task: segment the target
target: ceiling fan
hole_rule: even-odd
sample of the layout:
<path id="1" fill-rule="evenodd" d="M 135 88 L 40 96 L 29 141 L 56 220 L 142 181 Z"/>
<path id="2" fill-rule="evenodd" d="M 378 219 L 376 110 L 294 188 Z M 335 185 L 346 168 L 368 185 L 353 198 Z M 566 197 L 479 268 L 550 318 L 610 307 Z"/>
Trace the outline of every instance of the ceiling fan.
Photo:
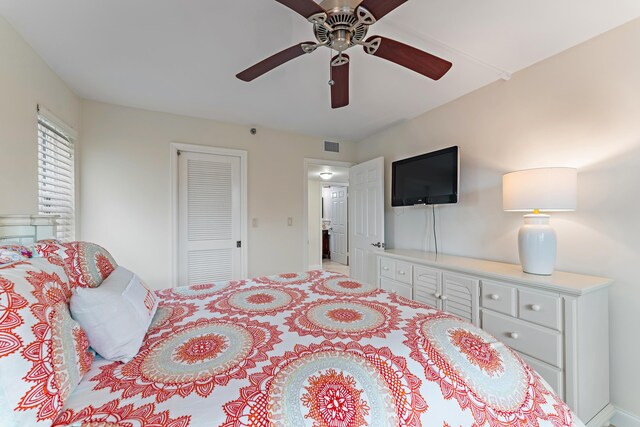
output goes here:
<path id="1" fill-rule="evenodd" d="M 326 47 L 338 52 L 331 60 L 331 78 L 329 82 L 331 89 L 331 104 L 334 109 L 349 105 L 349 56 L 343 52 L 359 44 L 367 54 L 379 57 L 403 66 L 432 79 L 437 80 L 444 76 L 452 66 L 450 62 L 400 42 L 381 36 L 372 36 L 365 40 L 369 27 L 408 0 L 324 0 L 319 4 L 312 0 L 275 0 L 303 16 L 312 24 L 316 42 L 306 42 L 297 44 L 270 57 L 237 74 L 238 79 L 249 82 L 281 65 L 302 55 L 312 53 L 319 47 Z"/>

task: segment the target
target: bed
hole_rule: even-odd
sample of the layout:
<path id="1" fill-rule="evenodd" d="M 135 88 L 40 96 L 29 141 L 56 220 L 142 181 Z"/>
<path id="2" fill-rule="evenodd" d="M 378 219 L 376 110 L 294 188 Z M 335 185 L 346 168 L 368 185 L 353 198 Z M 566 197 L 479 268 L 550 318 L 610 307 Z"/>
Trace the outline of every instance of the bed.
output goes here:
<path id="1" fill-rule="evenodd" d="M 46 366 L 46 336 L 39 336 L 39 351 L 25 351 L 31 338 L 16 332 L 28 322 L 28 310 L 34 310 L 22 278 L 56 274 L 60 280 L 46 283 L 26 280 L 40 296 L 51 292 L 51 282 L 64 291 L 75 286 L 92 286 L 110 273 L 116 263 L 105 250 L 95 245 L 76 242 L 65 246 L 49 242 L 34 249 L 35 256 L 0 267 L 1 294 L 0 329 L 5 342 L 12 342 L 14 347 L 0 346 L 0 375 L 25 353 L 33 358 L 18 388 L 19 403 L 3 400 L 0 415 L 9 410 L 35 425 L 208 427 L 213 426 L 307 426 L 355 427 L 366 426 L 579 426 L 583 425 L 533 370 L 505 345 L 478 328 L 455 317 L 335 273 L 313 271 L 168 289 L 156 292 L 159 305 L 139 353 L 128 363 L 109 362 L 97 356 L 92 360 L 73 359 L 85 368 L 77 384 L 63 396 L 51 400 L 46 392 L 55 392 L 58 375 Z M 11 418 L 0 419 L 1 426 L 9 425 Z M 39 326 L 49 321 L 41 316 Z M 24 404 L 28 394 L 31 406 Z"/>

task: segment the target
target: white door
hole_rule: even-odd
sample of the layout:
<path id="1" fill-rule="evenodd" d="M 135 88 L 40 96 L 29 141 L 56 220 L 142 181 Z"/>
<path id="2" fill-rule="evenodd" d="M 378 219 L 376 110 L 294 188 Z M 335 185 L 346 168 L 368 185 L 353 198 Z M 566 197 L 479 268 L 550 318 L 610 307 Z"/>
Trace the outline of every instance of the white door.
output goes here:
<path id="1" fill-rule="evenodd" d="M 332 186 L 330 189 L 331 211 L 330 242 L 331 260 L 346 265 L 348 264 L 347 249 L 347 215 L 348 187 L 338 187 Z"/>
<path id="2" fill-rule="evenodd" d="M 215 281 L 240 278 L 242 274 L 241 225 L 241 201 L 240 158 L 235 156 L 217 155 L 182 151 L 179 156 L 178 167 L 178 286 L 211 283 Z"/>
<path id="3" fill-rule="evenodd" d="M 349 202 L 350 222 L 349 232 L 350 238 L 350 253 L 351 275 L 354 279 L 373 284 L 375 283 L 375 255 L 384 250 L 384 158 L 380 157 L 358 165 L 351 167 L 349 176 L 350 188 Z"/>

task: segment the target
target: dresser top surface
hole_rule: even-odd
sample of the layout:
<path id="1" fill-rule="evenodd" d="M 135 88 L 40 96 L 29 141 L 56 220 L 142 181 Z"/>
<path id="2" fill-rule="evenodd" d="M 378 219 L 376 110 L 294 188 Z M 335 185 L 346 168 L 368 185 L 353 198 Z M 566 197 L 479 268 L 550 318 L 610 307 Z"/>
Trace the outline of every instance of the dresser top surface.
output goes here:
<path id="1" fill-rule="evenodd" d="M 416 250 L 396 249 L 388 249 L 378 255 L 390 257 L 404 261 L 415 262 L 438 268 L 448 269 L 467 274 L 483 276 L 490 279 L 501 280 L 527 285 L 574 295 L 580 295 L 606 288 L 611 285 L 612 279 L 566 272 L 556 271 L 551 275 L 547 276 L 524 273 L 520 265 L 448 255 L 438 254 Z"/>

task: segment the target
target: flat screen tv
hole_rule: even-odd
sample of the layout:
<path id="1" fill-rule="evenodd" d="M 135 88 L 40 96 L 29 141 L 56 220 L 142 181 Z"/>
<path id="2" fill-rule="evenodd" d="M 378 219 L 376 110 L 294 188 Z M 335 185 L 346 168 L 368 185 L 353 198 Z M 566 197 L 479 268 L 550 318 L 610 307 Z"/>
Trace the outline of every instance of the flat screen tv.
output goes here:
<path id="1" fill-rule="evenodd" d="M 455 146 L 414 157 L 392 162 L 392 206 L 407 206 L 419 204 L 445 204 L 458 202 L 459 186 L 459 148 Z"/>

